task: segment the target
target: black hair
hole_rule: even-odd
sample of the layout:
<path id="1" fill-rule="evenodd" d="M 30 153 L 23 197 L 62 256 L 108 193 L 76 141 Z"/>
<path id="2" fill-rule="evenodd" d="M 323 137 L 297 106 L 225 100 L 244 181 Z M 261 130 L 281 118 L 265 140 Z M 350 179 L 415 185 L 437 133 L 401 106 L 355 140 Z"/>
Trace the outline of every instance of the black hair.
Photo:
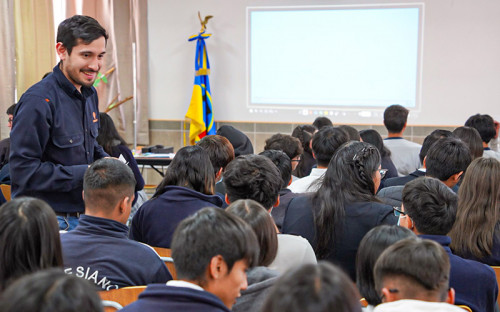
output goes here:
<path id="1" fill-rule="evenodd" d="M 214 171 L 214 176 L 218 173 L 221 168 L 225 168 L 235 157 L 234 149 L 232 145 L 227 138 L 219 135 L 207 135 L 195 144 L 204 149 L 208 154 L 212 164 Z"/>
<path id="2" fill-rule="evenodd" d="M 477 114 L 472 116 L 465 122 L 465 126 L 471 127 L 476 129 L 479 133 L 483 142 L 488 143 L 496 136 L 496 131 L 495 127 L 494 120 L 490 115 L 485 115 Z"/>
<path id="3" fill-rule="evenodd" d="M 19 311 L 30 312 L 98 312 L 103 311 L 101 300 L 91 283 L 87 280 L 66 274 L 60 269 L 48 269 L 25 276 L 21 278 L 10 286 L 2 295 L 0 299 L 1 312 L 15 312 Z"/>
<path id="4" fill-rule="evenodd" d="M 454 134 L 447 130 L 437 129 L 433 131 L 425 138 L 420 151 L 419 156 L 421 164 L 423 164 L 424 159 L 426 156 L 431 146 L 437 141 L 442 138 L 454 137 Z"/>
<path id="5" fill-rule="evenodd" d="M 17 104 L 12 104 L 14 105 L 9 106 L 6 111 L 6 114 L 9 115 L 14 115 L 15 109 Z"/>
<path id="6" fill-rule="evenodd" d="M 413 221 L 414 225 L 419 233 L 429 235 L 447 235 L 452 228 L 456 218 L 457 210 L 457 195 L 448 187 L 443 183 L 435 178 L 425 177 L 421 177 L 407 183 L 404 187 L 402 194 L 402 202 L 404 206 L 405 212 Z"/>
<path id="7" fill-rule="evenodd" d="M 262 312 L 279 312 L 283 311 L 292 312 L 361 312 L 361 306 L 359 302 L 359 294 L 349 277 L 339 268 L 327 262 L 320 262 L 317 264 L 305 264 L 291 269 L 282 275 L 271 290 L 263 306 Z"/>
<path id="8" fill-rule="evenodd" d="M 475 159 L 483 156 L 483 152 L 484 150 L 483 146 L 482 139 L 479 133 L 475 128 L 464 126 L 454 129 L 453 133 L 456 137 L 462 140 L 468 146 L 471 153 L 471 159 Z"/>
<path id="9" fill-rule="evenodd" d="M 238 200 L 232 203 L 225 210 L 239 217 L 247 223 L 248 223 L 255 233 L 260 247 L 259 259 L 256 265 L 261 266 L 268 266 L 273 262 L 277 254 L 278 246 L 278 238 L 275 224 L 271 216 L 265 208 L 254 200 L 248 199 L 244 200 Z"/>
<path id="10" fill-rule="evenodd" d="M 387 157 L 391 155 L 391 154 L 390 150 L 386 147 L 384 145 L 383 140 L 381 136 L 376 130 L 372 129 L 366 129 L 360 131 L 359 134 L 363 141 L 369 143 L 373 145 L 378 149 L 380 154 L 381 154 L 381 157 Z"/>
<path id="11" fill-rule="evenodd" d="M 358 131 L 354 127 L 347 125 L 342 125 L 338 127 L 345 132 L 348 136 L 349 140 L 361 141 L 360 140 L 360 135 Z"/>
<path id="12" fill-rule="evenodd" d="M 119 201 L 126 197 L 132 197 L 134 193 L 136 182 L 134 174 L 130 168 L 119 160 L 112 158 L 103 158 L 94 162 L 85 172 L 83 182 L 84 200 L 86 209 L 96 209 L 109 212 L 116 206 Z"/>
<path id="13" fill-rule="evenodd" d="M 265 141 L 265 145 L 264 150 L 279 150 L 284 152 L 291 159 L 295 158 L 303 153 L 303 149 L 300 140 L 290 135 L 281 134 L 281 133 L 275 134 Z"/>
<path id="14" fill-rule="evenodd" d="M 408 229 L 403 227 L 397 226 L 381 225 L 372 229 L 364 236 L 359 245 L 356 258 L 356 283 L 362 297 L 371 305 L 375 306 L 381 303 L 380 294 L 376 291 L 373 274 L 373 270 L 375 263 L 382 252 L 388 247 L 398 241 L 411 237 L 416 238 L 416 235 Z"/>
<path id="15" fill-rule="evenodd" d="M 158 186 L 155 193 L 152 198 L 156 198 L 166 191 L 165 187 L 170 185 L 186 187 L 201 193 L 208 195 L 214 195 L 214 178 L 213 167 L 207 152 L 202 148 L 198 146 L 187 146 L 178 150 L 168 168 L 162 181 Z"/>
<path id="16" fill-rule="evenodd" d="M 73 47 L 79 44 L 78 40 L 82 40 L 85 44 L 89 44 L 100 37 L 104 37 L 107 42 L 108 35 L 105 29 L 92 17 L 80 15 L 75 15 L 59 23 L 56 42 L 61 42 L 66 49 L 69 55 L 71 54 Z"/>
<path id="17" fill-rule="evenodd" d="M 398 288 L 400 295 L 405 299 L 415 299 L 420 298 L 419 294 L 428 294 L 431 290 L 440 301 L 445 301 L 448 292 L 449 286 L 450 267 L 449 256 L 441 245 L 434 241 L 425 239 L 412 238 L 399 241 L 387 248 L 380 256 L 375 264 L 374 271 L 374 275 L 376 290 L 380 293 L 385 284 L 385 281 L 391 279 L 395 280 L 402 279 L 406 282 L 399 283 Z"/>
<path id="18" fill-rule="evenodd" d="M 331 127 L 325 126 L 315 133 L 312 139 L 312 149 L 317 162 L 319 166 L 326 167 L 334 154 L 341 145 L 349 141 L 349 137 L 344 131 L 337 127 Z"/>
<path id="19" fill-rule="evenodd" d="M 283 189 L 287 187 L 290 181 L 292 173 L 292 166 L 291 161 L 287 154 L 282 151 L 278 150 L 274 150 L 266 150 L 258 154 L 268 158 L 275 164 L 279 171 L 281 175 L 282 183 L 281 188 Z"/>
<path id="20" fill-rule="evenodd" d="M 315 219 L 317 238 L 316 254 L 319 259 L 323 259 L 329 256 L 329 248 L 337 235 L 342 232 L 342 224 L 345 214 L 345 204 L 355 202 L 379 202 L 375 195 L 375 184 L 373 180 L 373 176 L 378 169 L 381 163 L 380 155 L 377 149 L 372 145 L 368 143 L 355 141 L 350 141 L 340 147 L 331 160 L 323 179 L 323 183 L 317 192 L 312 196 L 313 207 L 315 207 Z"/>
<path id="21" fill-rule="evenodd" d="M 321 116 L 315 119 L 312 125 L 318 130 L 321 130 L 323 127 L 328 126 L 332 127 L 333 125 L 332 121 L 327 117 Z"/>
<path id="22" fill-rule="evenodd" d="M 389 133 L 398 133 L 402 131 L 407 122 L 407 118 L 409 113 L 409 110 L 402 106 L 397 104 L 393 104 L 386 108 L 384 112 L 384 124 L 387 129 Z"/>
<path id="23" fill-rule="evenodd" d="M 236 157 L 227 167 L 223 175 L 223 181 L 229 201 L 233 202 L 239 199 L 253 199 L 262 205 L 267 209 L 271 209 L 276 202 L 278 198 L 282 183 L 281 175 L 277 167 L 273 164 L 271 160 L 266 157 L 254 154 Z"/>
<path id="24" fill-rule="evenodd" d="M 29 197 L 17 197 L 6 203 L 0 207 L 0 291 L 5 289 L 7 285 L 16 279 L 26 274 L 40 270 L 53 267 L 62 267 L 63 263 L 62 256 L 58 222 L 55 214 L 53 210 L 48 204 L 41 200 Z"/>
<path id="25" fill-rule="evenodd" d="M 314 126 L 310 125 L 300 125 L 295 127 L 291 135 L 294 137 L 298 138 L 301 143 L 303 150 L 300 161 L 294 171 L 293 174 L 299 178 L 309 175 L 313 166 L 316 165 L 316 161 L 312 155 L 312 151 L 310 146 L 310 142 L 314 133 L 316 130 Z"/>
<path id="26" fill-rule="evenodd" d="M 171 246 L 172 254 L 177 275 L 179 279 L 185 279 L 202 283 L 205 282 L 205 273 L 212 258 L 219 255 L 223 258 L 228 267 L 229 272 L 236 261 L 242 260 L 246 260 L 249 267 L 253 267 L 258 263 L 259 251 L 259 246 L 255 233 L 249 225 L 238 217 L 219 208 L 214 208 L 210 207 L 201 209 L 191 216 L 183 220 L 177 227 L 174 233 Z"/>
<path id="27" fill-rule="evenodd" d="M 117 130 L 111 117 L 106 113 L 101 112 L 99 115 L 99 120 L 100 126 L 97 141 L 100 146 L 102 146 L 106 153 L 113 155 L 112 149 L 114 146 L 121 145 L 127 145 L 126 141 L 120 135 Z"/>
<path id="28" fill-rule="evenodd" d="M 442 138 L 435 142 L 430 148 L 425 159 L 426 169 L 426 176 L 434 177 L 442 181 L 446 181 L 453 175 L 465 171 L 471 162 L 471 156 L 470 151 L 466 144 L 459 139 L 451 137 L 449 138 Z"/>

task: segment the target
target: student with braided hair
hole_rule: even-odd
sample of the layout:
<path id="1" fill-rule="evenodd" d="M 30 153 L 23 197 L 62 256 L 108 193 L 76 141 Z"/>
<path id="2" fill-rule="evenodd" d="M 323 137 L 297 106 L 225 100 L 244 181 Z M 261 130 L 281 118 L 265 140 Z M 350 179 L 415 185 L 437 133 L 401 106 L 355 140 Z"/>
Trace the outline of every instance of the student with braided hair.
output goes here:
<path id="1" fill-rule="evenodd" d="M 374 196 L 381 182 L 380 166 L 381 160 L 378 150 L 370 144 L 362 142 L 350 141 L 341 146 L 330 161 L 321 186 L 318 190 L 310 196 L 298 197 L 291 201 L 283 223 L 282 233 L 299 235 L 309 240 L 315 249 L 318 260 L 323 259 L 328 260 L 338 265 L 348 273 L 351 278 L 355 281 L 355 260 L 358 247 L 361 240 L 368 231 L 381 224 L 395 225 L 397 221 L 391 206 L 382 203 Z"/>

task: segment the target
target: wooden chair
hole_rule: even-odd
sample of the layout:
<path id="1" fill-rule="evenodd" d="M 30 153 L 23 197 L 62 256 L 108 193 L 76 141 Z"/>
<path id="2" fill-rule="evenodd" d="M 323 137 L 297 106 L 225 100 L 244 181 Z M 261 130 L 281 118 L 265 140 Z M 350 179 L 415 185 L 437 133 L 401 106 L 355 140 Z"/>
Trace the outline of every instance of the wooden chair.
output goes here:
<path id="1" fill-rule="evenodd" d="M 498 285 L 500 285 L 500 266 L 491 266 L 492 268 L 495 272 Z M 497 303 L 500 307 L 500 287 L 499 289 L 499 293 L 497 299 Z"/>
<path id="2" fill-rule="evenodd" d="M 109 291 L 100 291 L 99 294 L 103 304 L 105 312 L 109 312 L 116 311 L 133 302 L 137 300 L 140 293 L 141 293 L 145 290 L 146 286 L 132 286 L 118 289 L 114 289 Z"/>
<path id="3" fill-rule="evenodd" d="M 174 280 L 178 278 L 177 277 L 173 259 L 171 256 L 171 249 L 159 247 L 152 247 L 158 254 L 163 261 L 164 261 Z"/>
<path id="4" fill-rule="evenodd" d="M 362 307 L 367 307 L 368 305 L 368 303 L 365 298 L 361 298 L 360 301 Z"/>
<path id="5" fill-rule="evenodd" d="M 11 185 L 3 184 L 1 184 L 0 187 L 2 193 L 6 200 L 9 201 L 11 200 Z"/>

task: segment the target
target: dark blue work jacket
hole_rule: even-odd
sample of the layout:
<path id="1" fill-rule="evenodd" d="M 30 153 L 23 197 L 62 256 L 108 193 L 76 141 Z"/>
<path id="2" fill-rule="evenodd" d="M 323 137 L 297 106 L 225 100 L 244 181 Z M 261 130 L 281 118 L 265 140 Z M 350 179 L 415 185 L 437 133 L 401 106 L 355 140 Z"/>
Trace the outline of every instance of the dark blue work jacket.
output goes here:
<path id="1" fill-rule="evenodd" d="M 11 135 L 10 169 L 13 196 L 31 196 L 42 199 L 49 203 L 56 212 L 84 212 L 84 206 L 82 198 L 82 185 L 84 172 L 92 162 L 107 155 L 97 142 L 96 138 L 98 134 L 99 122 L 98 100 L 95 88 L 81 87 L 81 94 L 75 87 L 64 75 L 57 65 L 51 74 L 28 89 L 22 96 L 16 108 Z"/>

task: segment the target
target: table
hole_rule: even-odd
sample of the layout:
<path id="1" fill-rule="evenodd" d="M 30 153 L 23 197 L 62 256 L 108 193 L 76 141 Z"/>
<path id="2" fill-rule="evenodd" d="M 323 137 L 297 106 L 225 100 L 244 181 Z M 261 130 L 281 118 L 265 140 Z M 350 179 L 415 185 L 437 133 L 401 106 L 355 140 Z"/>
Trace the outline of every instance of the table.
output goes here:
<path id="1" fill-rule="evenodd" d="M 140 154 L 134 157 L 138 165 L 147 166 L 149 166 L 163 177 L 164 175 L 163 170 L 164 169 L 160 170 L 155 166 L 168 166 L 171 162 L 173 158 L 173 155 L 167 154 Z"/>

